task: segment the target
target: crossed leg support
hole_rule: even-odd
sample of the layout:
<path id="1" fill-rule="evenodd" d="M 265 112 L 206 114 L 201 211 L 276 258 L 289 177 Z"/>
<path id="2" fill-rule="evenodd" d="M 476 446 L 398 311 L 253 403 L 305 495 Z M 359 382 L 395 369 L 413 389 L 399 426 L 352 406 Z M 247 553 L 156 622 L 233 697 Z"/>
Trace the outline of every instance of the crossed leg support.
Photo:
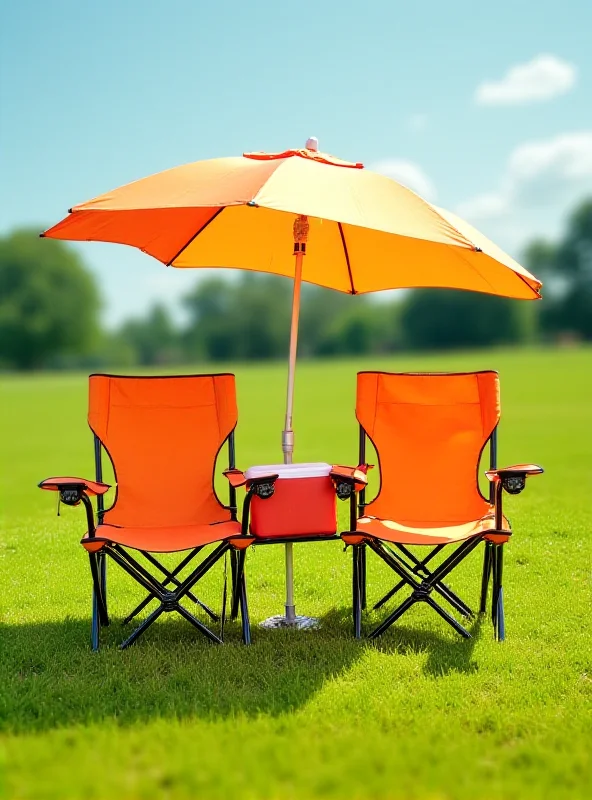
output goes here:
<path id="1" fill-rule="evenodd" d="M 189 595 L 193 587 L 229 549 L 234 553 L 234 548 L 224 540 L 184 579 L 171 581 L 171 573 L 163 569 L 166 578 L 163 582 L 159 581 L 123 548 L 116 544 L 108 545 L 98 554 L 89 553 L 93 580 L 93 613 L 91 639 L 92 649 L 98 651 L 100 627 L 108 624 L 108 620 L 104 589 L 105 581 L 99 563 L 105 564 L 107 554 L 149 593 L 144 605 L 155 597 L 160 604 L 133 632 L 121 645 L 122 650 L 130 645 L 155 622 L 162 613 L 176 611 L 208 638 L 217 644 L 221 644 L 222 640 L 183 606 L 180 601 Z M 245 644 L 250 644 L 250 632 L 244 571 L 245 552 L 241 551 L 237 558 L 238 566 L 234 577 L 235 589 L 241 614 L 243 640 Z M 174 582 L 175 587 L 172 591 L 166 587 Z M 184 559 L 186 565 L 190 559 Z"/>
<path id="2" fill-rule="evenodd" d="M 140 551 L 145 558 L 164 574 L 166 579 L 162 585 L 166 586 L 171 583 L 178 587 L 181 585 L 177 576 L 187 565 L 203 548 L 203 545 L 195 548 L 171 571 L 167 570 L 151 553 L 144 551 Z M 156 596 L 151 593 L 124 619 L 123 624 L 127 624 L 144 609 L 149 602 Z M 189 591 L 186 596 L 195 603 L 199 605 L 210 617 L 215 622 L 219 621 L 220 617 L 198 598 Z"/>
<path id="3" fill-rule="evenodd" d="M 407 551 L 406 555 L 411 556 L 412 564 L 408 564 L 402 557 L 379 541 L 374 539 L 367 540 L 367 544 L 402 580 L 389 595 L 391 596 L 405 584 L 412 589 L 411 595 L 404 601 L 370 634 L 370 638 L 376 638 L 383 633 L 410 608 L 417 602 L 424 602 L 429 605 L 464 638 L 470 638 L 469 632 L 450 614 L 432 598 L 432 592 L 436 591 L 455 608 L 466 616 L 471 613 L 469 608 L 449 589 L 443 583 L 444 578 L 482 541 L 482 536 L 477 536 L 463 542 L 433 571 L 428 570 L 425 565 L 429 559 L 435 555 L 433 551 L 427 559 L 419 561 Z M 364 545 L 354 545 L 353 569 L 354 579 L 354 633 L 358 639 L 361 634 L 361 570 L 359 549 Z"/>
<path id="4" fill-rule="evenodd" d="M 446 545 L 442 544 L 435 546 L 423 560 L 418 559 L 408 548 L 401 544 L 397 544 L 396 548 L 412 563 L 407 565 L 401 555 L 383 543 L 383 547 L 395 558 L 399 560 L 404 566 L 420 579 L 427 579 L 431 577 L 432 573 L 426 566 Z M 472 618 L 474 614 L 468 605 L 445 584 L 440 581 L 433 586 L 434 590 L 465 618 Z M 385 595 L 374 605 L 373 610 L 376 610 L 389 600 L 406 585 L 406 580 L 401 580 Z"/>

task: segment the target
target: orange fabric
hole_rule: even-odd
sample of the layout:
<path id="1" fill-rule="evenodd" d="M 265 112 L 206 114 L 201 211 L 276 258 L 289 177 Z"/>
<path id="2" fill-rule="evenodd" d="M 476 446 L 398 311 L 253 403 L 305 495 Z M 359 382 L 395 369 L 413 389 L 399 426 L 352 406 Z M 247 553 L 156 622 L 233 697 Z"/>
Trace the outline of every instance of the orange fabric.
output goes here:
<path id="1" fill-rule="evenodd" d="M 406 526 L 390 520 L 363 517 L 358 520 L 357 527 L 358 532 L 377 539 L 408 545 L 433 545 L 446 544 L 466 540 L 489 530 L 496 529 L 492 510 L 489 515 L 481 519 L 451 526 L 440 526 L 431 528 Z M 509 531 L 503 538 L 505 542 L 510 532 L 509 527 L 508 519 L 503 518 L 504 529 Z"/>
<path id="2" fill-rule="evenodd" d="M 478 487 L 477 474 L 480 453 L 500 418 L 499 381 L 496 371 L 459 374 L 404 374 L 364 372 L 358 374 L 356 416 L 376 447 L 380 464 L 381 485 L 378 495 L 366 507 L 367 516 L 396 521 L 398 525 L 411 528 L 443 528 L 474 523 L 490 513 L 489 501 L 481 495 Z"/>
<path id="3" fill-rule="evenodd" d="M 88 537 L 87 533 L 81 542 L 88 551 L 97 550 L 96 543 L 112 542 L 138 550 L 145 550 L 151 552 L 176 552 L 227 539 L 240 534 L 241 528 L 240 523 L 233 521 L 224 521 L 219 524 L 151 527 L 117 527 L 106 524 L 97 526 L 95 537 Z"/>
<path id="4" fill-rule="evenodd" d="M 113 463 L 117 482 L 117 492 L 114 505 L 105 514 L 103 522 L 132 529 L 165 527 L 171 529 L 231 520 L 230 513 L 218 500 L 213 489 L 213 474 L 217 453 L 237 422 L 237 413 L 234 376 L 229 374 L 152 378 L 94 375 L 90 377 L 88 422 L 108 451 Z"/>
<path id="5" fill-rule="evenodd" d="M 238 488 L 246 484 L 247 480 L 245 474 L 241 470 L 235 469 L 224 470 L 223 474 L 227 479 L 233 488 Z"/>
<path id="6" fill-rule="evenodd" d="M 342 169 L 345 163 L 322 154 L 291 158 L 288 151 L 278 155 L 252 154 L 248 157 L 212 159 L 185 165 L 134 182 L 74 207 L 71 214 L 44 234 L 48 237 L 71 240 L 94 240 L 124 243 L 138 248 L 165 263 L 180 268 L 222 267 L 246 269 L 294 277 L 293 230 L 294 215 L 307 214 L 310 225 L 302 280 L 352 294 L 404 287 L 449 287 L 525 299 L 538 299 L 541 282 L 476 230 L 446 210 L 437 208 L 394 180 L 365 169 Z"/>
<path id="7" fill-rule="evenodd" d="M 229 538 L 229 542 L 233 548 L 240 550 L 244 550 L 255 543 L 254 537 L 244 536 L 235 537 Z"/>
<path id="8" fill-rule="evenodd" d="M 39 484 L 39 488 L 52 491 L 59 491 L 62 486 L 82 486 L 86 494 L 92 496 L 105 494 L 111 486 L 107 484 L 76 477 L 53 477 L 44 480 Z"/>
<path id="9" fill-rule="evenodd" d="M 363 464 L 355 467 L 340 465 L 333 465 L 330 475 L 331 477 L 336 479 L 340 477 L 355 481 L 354 482 L 356 492 L 357 491 L 361 491 L 368 483 L 366 472 L 372 465 Z"/>
<path id="10" fill-rule="evenodd" d="M 491 542 L 495 544 L 505 544 L 509 540 L 511 533 L 504 534 L 506 533 L 492 533 L 485 535 L 484 539 Z"/>
<path id="11" fill-rule="evenodd" d="M 81 541 L 81 543 L 89 553 L 94 553 L 100 551 L 107 543 L 106 539 L 101 539 L 97 540 L 92 537 L 88 537 L 87 533 Z"/>
<path id="12" fill-rule="evenodd" d="M 364 165 L 359 162 L 350 162 L 339 159 L 331 155 L 306 148 L 301 149 L 293 149 L 284 151 L 280 153 L 271 153 L 259 152 L 243 153 L 243 157 L 262 161 L 283 159 L 295 156 L 312 160 L 320 163 L 348 168 L 363 169 Z"/>
<path id="13" fill-rule="evenodd" d="M 346 545 L 356 545 L 361 544 L 366 541 L 368 537 L 363 535 L 359 535 L 348 533 L 343 533 L 339 535 Z"/>
<path id="14" fill-rule="evenodd" d="M 123 209 L 116 212 L 90 210 L 74 211 L 44 235 L 53 238 L 82 241 L 103 241 L 129 245 L 149 254 L 166 264 L 171 260 L 183 249 L 196 233 L 207 225 L 219 210 L 218 208 L 185 208 L 141 209 Z"/>

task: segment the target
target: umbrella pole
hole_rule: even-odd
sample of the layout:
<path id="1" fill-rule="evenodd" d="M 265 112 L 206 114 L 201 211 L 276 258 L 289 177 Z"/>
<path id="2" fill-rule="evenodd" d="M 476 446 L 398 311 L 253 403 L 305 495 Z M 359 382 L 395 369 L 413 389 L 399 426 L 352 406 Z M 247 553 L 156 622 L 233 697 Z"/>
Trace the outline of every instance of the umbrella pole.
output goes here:
<path id="1" fill-rule="evenodd" d="M 293 414 L 294 384 L 296 362 L 300 305 L 303 259 L 306 253 L 306 244 L 308 236 L 309 224 L 307 216 L 301 214 L 295 218 L 293 229 L 294 239 L 295 271 L 293 293 L 289 355 L 289 360 L 286 411 L 284 429 L 282 433 L 282 447 L 285 464 L 292 464 L 294 447 Z M 261 623 L 262 627 L 271 628 L 288 626 L 298 628 L 305 628 L 316 627 L 318 620 L 310 617 L 297 616 L 295 612 L 294 593 L 293 549 L 293 543 L 286 543 L 285 551 L 286 598 L 285 605 L 285 617 L 278 616 L 272 617 Z"/>
<path id="2" fill-rule="evenodd" d="M 290 339 L 288 378 L 285 424 L 282 434 L 282 447 L 285 464 L 291 464 L 293 459 L 294 441 L 294 434 L 292 426 L 294 387 L 298 332 L 302 271 L 302 264 L 305 251 L 299 248 L 299 244 L 295 243 L 295 260 L 295 277 L 294 281 Z M 285 544 L 286 599 L 285 604 L 286 623 L 294 623 L 296 619 L 294 597 L 293 550 L 292 542 Z"/>

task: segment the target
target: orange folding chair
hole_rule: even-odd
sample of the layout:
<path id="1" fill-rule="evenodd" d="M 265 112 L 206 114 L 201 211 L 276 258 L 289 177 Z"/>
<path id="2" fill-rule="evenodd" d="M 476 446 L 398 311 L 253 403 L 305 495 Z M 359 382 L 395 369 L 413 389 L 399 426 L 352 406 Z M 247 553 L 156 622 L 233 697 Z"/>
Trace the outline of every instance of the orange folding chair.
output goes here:
<path id="1" fill-rule="evenodd" d="M 94 434 L 96 481 L 73 477 L 53 477 L 40 482 L 40 488 L 59 492 L 59 500 L 66 505 L 85 505 L 88 530 L 81 542 L 89 556 L 93 586 L 91 642 L 93 650 L 98 650 L 100 627 L 108 625 L 106 574 L 107 555 L 133 578 L 148 594 L 124 622 L 128 622 L 154 599 L 159 604 L 120 646 L 128 647 L 164 612 L 176 611 L 212 641 L 221 644 L 222 638 L 200 621 L 181 602 L 188 601 L 201 606 L 214 621 L 221 618 L 198 599 L 191 591 L 220 558 L 230 551 L 234 616 L 241 612 L 243 642 L 251 643 L 244 570 L 245 550 L 253 540 L 242 535 L 236 507 L 234 430 L 237 423 L 235 379 L 233 374 L 194 375 L 169 377 L 129 377 L 99 374 L 90 376 L 88 422 Z M 228 445 L 229 504 L 225 506 L 216 495 L 213 482 L 217 456 L 226 441 Z M 104 450 L 112 461 L 117 487 L 114 503 L 105 510 L 103 496 L 110 487 L 103 482 L 102 455 Z M 166 568 L 153 554 L 189 551 L 173 570 Z M 188 575 L 180 576 L 206 545 L 217 545 Z M 225 584 L 221 625 L 223 630 L 226 601 L 226 580 Z M 96 523 L 91 500 L 92 495 L 97 497 Z"/>
<path id="2" fill-rule="evenodd" d="M 350 530 L 341 534 L 343 541 L 353 547 L 353 617 L 355 637 L 361 635 L 361 613 L 366 604 L 366 546 L 376 553 L 398 576 L 398 583 L 373 607 L 379 608 L 406 586 L 412 592 L 369 636 L 378 637 L 418 601 L 427 603 L 463 637 L 471 637 L 465 627 L 433 598 L 435 594 L 464 618 L 473 616 L 470 607 L 443 581 L 484 540 L 485 544 L 480 611 L 485 613 L 489 583 L 493 576 L 492 618 L 496 640 L 503 640 L 505 636 L 502 578 L 504 545 L 513 533 L 502 509 L 502 489 L 516 495 L 525 488 L 526 477 L 544 472 L 538 465 L 518 465 L 497 469 L 497 427 L 500 419 L 499 378 L 495 371 L 472 373 L 446 374 L 407 374 L 367 372 L 358 373 L 356 414 L 360 427 L 359 465 L 355 470 L 342 468 L 342 480 L 350 485 Z M 380 487 L 375 498 L 366 503 L 366 438 L 371 440 L 379 457 Z M 482 495 L 478 481 L 479 461 L 489 443 L 490 468 L 486 474 L 491 483 L 489 497 Z M 430 546 L 430 553 L 421 559 L 408 548 L 415 545 Z M 455 549 L 434 568 L 434 560 L 450 544 Z"/>

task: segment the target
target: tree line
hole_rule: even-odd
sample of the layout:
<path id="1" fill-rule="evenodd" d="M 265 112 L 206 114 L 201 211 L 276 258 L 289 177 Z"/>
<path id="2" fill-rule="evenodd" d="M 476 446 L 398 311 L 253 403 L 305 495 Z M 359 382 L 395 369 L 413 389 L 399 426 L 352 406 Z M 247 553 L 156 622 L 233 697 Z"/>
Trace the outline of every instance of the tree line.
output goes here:
<path id="1" fill-rule="evenodd" d="M 156 305 L 143 316 L 127 320 L 115 330 L 105 331 L 100 324 L 100 294 L 97 282 L 76 251 L 60 241 L 39 239 L 35 231 L 20 230 L 0 238 L 0 369 L 97 368 L 283 358 L 287 354 L 292 296 L 292 280 L 247 272 L 197 279 L 194 287 L 182 300 L 187 322 L 178 324 L 164 305 Z M 537 239 L 526 248 L 523 259 L 525 266 L 545 283 L 543 302 L 528 303 L 475 293 L 440 289 L 425 289 L 391 293 L 385 298 L 361 295 L 355 297 L 308 285 L 303 286 L 300 321 L 299 355 L 308 357 L 391 352 L 405 350 L 465 348 L 547 341 L 592 339 L 592 198 L 575 207 L 558 242 Z"/>

